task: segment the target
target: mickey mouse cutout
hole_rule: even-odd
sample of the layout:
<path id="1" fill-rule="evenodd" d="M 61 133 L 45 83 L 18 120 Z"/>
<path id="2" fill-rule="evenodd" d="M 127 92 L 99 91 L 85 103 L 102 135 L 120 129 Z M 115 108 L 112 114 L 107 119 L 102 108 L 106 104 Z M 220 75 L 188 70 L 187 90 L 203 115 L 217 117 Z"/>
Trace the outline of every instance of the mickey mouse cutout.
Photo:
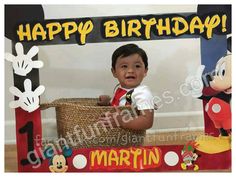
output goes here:
<path id="1" fill-rule="evenodd" d="M 212 96 L 208 96 L 202 95 L 203 86 L 202 79 L 202 73 L 204 69 L 202 65 L 198 71 L 196 76 L 191 76 L 186 79 L 186 83 L 191 93 L 194 97 L 198 96 L 201 99 L 207 100 L 208 102 L 205 107 L 205 110 L 211 120 L 213 121 L 215 128 L 219 129 L 220 133 L 220 137 L 205 136 L 201 136 L 196 139 L 196 141 L 199 145 L 197 149 L 203 152 L 211 154 L 227 151 L 231 148 L 231 138 L 228 133 L 231 133 L 231 109 L 230 105 L 231 97 L 231 55 L 228 55 L 221 58 L 217 63 L 214 71 L 210 74 L 206 75 L 208 79 L 209 85 L 214 91 L 218 92 L 217 94 Z M 198 80 L 199 84 L 193 83 Z M 195 78 L 196 80 L 192 79 Z"/>
<path id="2" fill-rule="evenodd" d="M 215 90 L 221 92 L 215 96 L 211 97 L 205 108 L 206 111 L 213 122 L 216 128 L 220 129 L 220 134 L 223 136 L 228 136 L 227 130 L 231 132 L 231 111 L 230 104 L 229 104 L 231 100 L 231 55 L 226 55 L 228 56 L 223 57 L 217 62 L 214 74 L 209 83 L 211 88 Z M 206 99 L 208 99 L 207 96 Z"/>
<path id="3" fill-rule="evenodd" d="M 195 171 L 198 171 L 199 170 L 199 166 L 195 163 L 197 159 L 199 156 L 196 152 L 195 147 L 196 149 L 197 145 L 195 142 L 191 141 L 189 142 L 185 145 L 184 146 L 184 147 L 181 152 L 181 155 L 183 159 L 183 163 L 181 163 L 181 167 L 183 170 L 192 169 Z"/>
<path id="4" fill-rule="evenodd" d="M 72 149 L 68 147 L 64 146 L 62 150 L 62 154 L 55 154 L 55 150 L 51 147 L 46 148 L 44 152 L 45 157 L 49 159 L 49 170 L 52 172 L 66 172 L 68 169 L 67 161 L 66 158 L 71 156 L 72 154 Z"/>

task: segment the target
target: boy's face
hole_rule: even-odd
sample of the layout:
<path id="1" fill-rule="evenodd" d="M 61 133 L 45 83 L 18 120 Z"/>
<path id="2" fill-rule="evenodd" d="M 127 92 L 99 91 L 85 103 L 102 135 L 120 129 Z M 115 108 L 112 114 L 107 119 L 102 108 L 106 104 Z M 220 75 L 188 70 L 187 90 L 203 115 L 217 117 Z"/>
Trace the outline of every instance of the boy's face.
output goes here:
<path id="1" fill-rule="evenodd" d="M 146 75 L 147 73 L 147 69 L 146 69 L 141 57 L 137 54 L 135 54 L 125 57 L 119 57 L 117 60 L 115 67 L 115 69 L 112 68 L 112 72 L 114 77 L 117 78 L 121 86 L 127 89 L 133 88 L 137 87 L 141 83 L 143 79 Z"/>

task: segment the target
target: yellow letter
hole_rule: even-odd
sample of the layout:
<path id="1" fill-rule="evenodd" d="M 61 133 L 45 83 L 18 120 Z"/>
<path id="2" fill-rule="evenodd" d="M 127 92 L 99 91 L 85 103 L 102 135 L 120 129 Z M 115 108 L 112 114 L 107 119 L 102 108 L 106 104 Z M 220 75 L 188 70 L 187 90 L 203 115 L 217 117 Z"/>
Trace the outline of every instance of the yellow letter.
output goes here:
<path id="1" fill-rule="evenodd" d="M 43 26 L 39 23 L 37 23 L 33 28 L 32 32 L 32 36 L 33 40 L 37 40 L 37 37 L 38 35 L 42 37 L 42 40 L 45 40 L 46 38 L 46 33 L 43 28 Z"/>
<path id="2" fill-rule="evenodd" d="M 157 165 L 159 163 L 160 157 L 158 149 L 154 147 L 151 151 L 150 149 L 148 164 L 150 165 L 154 164 Z M 155 151 L 155 155 L 154 152 L 153 151 Z"/>
<path id="3" fill-rule="evenodd" d="M 105 37 L 108 37 L 106 38 L 110 37 L 114 37 L 118 35 L 119 34 L 119 30 L 117 26 L 118 26 L 115 20 L 111 20 L 113 21 L 108 21 L 104 23 L 105 29 Z"/>
<path id="4" fill-rule="evenodd" d="M 50 23 L 46 25 L 46 28 L 48 28 L 48 32 L 49 40 L 53 40 L 54 39 L 54 35 L 55 35 L 61 32 L 62 28 L 60 24 L 61 23 L 55 22 L 51 23 Z M 56 29 L 53 28 L 56 27 Z"/>
<path id="5" fill-rule="evenodd" d="M 127 166 L 131 165 L 130 164 L 130 160 L 129 162 L 130 156 L 130 152 L 127 150 L 122 150 L 121 148 L 120 153 L 120 165 L 119 163 L 120 166 L 123 165 L 123 161 L 126 165 Z"/>
<path id="6" fill-rule="evenodd" d="M 143 165 L 146 165 L 147 163 L 147 150 L 145 149 L 143 149 Z"/>
<path id="7" fill-rule="evenodd" d="M 212 38 L 212 30 L 220 24 L 220 19 L 219 15 L 214 15 L 211 19 L 209 16 L 205 19 L 205 23 L 204 23 L 207 29 L 207 37 L 208 39 Z"/>
<path id="8" fill-rule="evenodd" d="M 226 27 L 226 23 L 227 17 L 228 16 L 224 15 L 222 17 L 222 32 L 226 32 L 227 31 Z"/>
<path id="9" fill-rule="evenodd" d="M 102 161 L 103 163 L 104 164 L 102 165 L 107 166 L 107 152 L 102 150 L 101 151 L 97 150 L 93 151 L 91 151 L 90 156 L 91 162 L 91 166 L 94 166 L 95 165 L 95 159 L 97 163 L 96 164 L 97 165 L 101 165 Z"/>
<path id="10" fill-rule="evenodd" d="M 175 34 L 177 36 L 186 32 L 187 30 L 188 32 L 189 27 L 188 29 L 188 24 L 186 20 L 184 18 L 180 17 L 174 17 L 173 16 L 172 21 L 175 21 L 174 26 L 172 29 L 172 30 Z M 181 29 L 180 30 L 179 23 L 180 23 L 181 23 L 185 26 Z"/>
<path id="11" fill-rule="evenodd" d="M 125 20 L 122 20 L 121 23 L 121 31 L 122 37 L 125 37 L 126 35 L 126 27 Z"/>
<path id="12" fill-rule="evenodd" d="M 64 36 L 66 40 L 70 38 L 70 35 L 76 32 L 77 30 L 77 24 L 74 22 L 66 22 L 62 24 L 62 26 L 64 29 Z M 72 29 L 68 29 L 71 27 L 72 27 Z"/>
<path id="13" fill-rule="evenodd" d="M 108 159 L 108 166 L 111 166 L 112 164 L 112 162 L 113 160 L 116 164 L 117 167 L 119 163 L 118 160 L 119 160 L 117 154 L 118 153 L 114 150 L 112 150 L 109 152 Z"/>
<path id="14" fill-rule="evenodd" d="M 83 22 L 80 23 L 78 29 L 78 30 L 80 34 L 80 40 L 81 44 L 85 44 L 87 34 L 89 34 L 93 29 L 93 24 L 91 20 L 88 21 L 87 20 L 83 26 Z"/>
<path id="15" fill-rule="evenodd" d="M 137 148 L 135 151 L 131 148 L 131 151 L 130 151 L 133 155 L 133 168 L 137 168 L 137 160 L 138 156 L 142 153 L 142 150 Z"/>
<path id="16" fill-rule="evenodd" d="M 138 36 L 138 37 L 142 35 L 141 34 L 139 31 L 140 27 L 141 29 L 141 24 L 139 20 L 135 19 L 137 20 L 129 20 L 128 23 L 128 36 L 131 37 L 133 32 L 134 33 Z M 136 24 L 136 27 L 132 26 L 135 24 Z"/>
<path id="17" fill-rule="evenodd" d="M 20 42 L 21 41 L 25 39 L 23 38 L 26 37 L 28 41 L 32 40 L 31 36 L 30 25 L 28 24 L 25 25 L 26 30 L 24 33 L 23 29 L 23 25 L 19 25 L 19 30 L 18 28 L 17 33 L 19 37 Z"/>
<path id="18" fill-rule="evenodd" d="M 195 29 L 199 29 L 201 34 L 202 33 L 204 32 L 204 25 L 202 23 L 201 19 L 197 16 L 196 16 L 193 18 L 192 19 L 190 23 L 190 33 L 193 34 L 194 34 L 195 30 Z"/>
<path id="19" fill-rule="evenodd" d="M 159 35 L 163 35 L 163 31 L 166 31 L 166 35 L 170 35 L 171 34 L 170 25 L 170 20 L 171 19 L 167 18 L 165 20 L 165 26 L 163 26 L 163 19 L 159 19 L 158 21 L 158 25 L 157 23 L 156 28 L 158 29 L 158 33 Z"/>
<path id="20" fill-rule="evenodd" d="M 142 22 L 145 26 L 145 33 L 146 39 L 150 39 L 150 35 L 151 27 L 152 25 L 156 24 L 156 19 L 154 18 L 152 18 L 148 20 L 142 19 Z"/>

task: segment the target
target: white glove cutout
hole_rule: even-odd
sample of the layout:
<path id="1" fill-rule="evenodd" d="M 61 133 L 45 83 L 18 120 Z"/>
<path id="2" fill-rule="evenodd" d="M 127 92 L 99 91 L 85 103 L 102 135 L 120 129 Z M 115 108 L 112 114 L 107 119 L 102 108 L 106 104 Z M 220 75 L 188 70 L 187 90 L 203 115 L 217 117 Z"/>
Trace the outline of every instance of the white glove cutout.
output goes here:
<path id="1" fill-rule="evenodd" d="M 204 86 L 202 80 L 202 75 L 205 68 L 205 66 L 204 65 L 200 65 L 197 70 L 196 75 L 192 76 L 188 76 L 185 80 L 185 84 L 187 87 L 188 91 L 192 97 L 196 97 L 195 98 L 202 96 L 202 91 Z"/>
<path id="2" fill-rule="evenodd" d="M 43 67 L 43 62 L 41 61 L 32 61 L 32 59 L 39 51 L 38 47 L 34 46 L 30 49 L 26 55 L 25 56 L 23 46 L 20 42 L 16 43 L 15 47 L 17 55 L 18 56 L 15 56 L 9 53 L 5 53 L 5 59 L 11 62 L 12 62 L 13 67 L 14 71 L 14 73 L 18 75 L 25 76 L 34 68 L 39 68 Z"/>
<path id="3" fill-rule="evenodd" d="M 39 95 L 40 95 L 44 92 L 45 88 L 45 87 L 41 85 L 38 87 L 33 91 L 32 90 L 32 84 L 30 80 L 28 79 L 27 78 L 24 82 L 24 86 L 25 92 L 22 93 L 19 89 L 13 86 L 9 88 L 9 91 L 14 95 L 18 97 L 19 97 L 19 99 L 14 101 L 11 101 L 9 105 L 11 108 L 15 108 L 20 107 L 26 111 L 31 112 L 39 108 Z"/>

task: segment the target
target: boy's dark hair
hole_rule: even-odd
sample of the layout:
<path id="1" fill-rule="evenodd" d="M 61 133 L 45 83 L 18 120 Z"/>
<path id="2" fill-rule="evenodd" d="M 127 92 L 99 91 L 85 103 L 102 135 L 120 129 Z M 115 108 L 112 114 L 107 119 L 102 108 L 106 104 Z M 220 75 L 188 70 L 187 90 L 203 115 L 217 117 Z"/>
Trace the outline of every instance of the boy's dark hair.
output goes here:
<path id="1" fill-rule="evenodd" d="M 133 54 L 139 54 L 142 59 L 142 60 L 144 63 L 146 70 L 148 67 L 148 58 L 145 51 L 137 46 L 136 44 L 128 44 L 124 45 L 120 47 L 115 50 L 112 56 L 112 68 L 115 69 L 116 62 L 119 57 L 125 57 L 129 56 Z"/>

